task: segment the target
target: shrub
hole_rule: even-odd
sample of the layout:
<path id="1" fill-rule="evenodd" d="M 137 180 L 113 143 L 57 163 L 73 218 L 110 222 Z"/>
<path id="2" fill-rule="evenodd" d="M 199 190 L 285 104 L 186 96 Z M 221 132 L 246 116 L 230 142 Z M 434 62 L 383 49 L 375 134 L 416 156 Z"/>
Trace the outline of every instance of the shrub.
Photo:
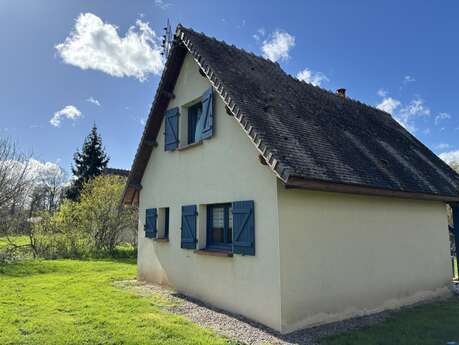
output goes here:
<path id="1" fill-rule="evenodd" d="M 99 176 L 84 184 L 79 202 L 66 200 L 62 203 L 58 211 L 51 215 L 45 213 L 41 214 L 42 220 L 33 226 L 32 233 L 34 251 L 39 256 L 47 258 L 73 258 L 96 257 L 111 255 L 118 255 L 117 247 L 121 242 L 123 233 L 135 233 L 137 221 L 137 213 L 135 209 L 120 206 L 121 197 L 124 187 L 124 179 L 116 176 Z"/>

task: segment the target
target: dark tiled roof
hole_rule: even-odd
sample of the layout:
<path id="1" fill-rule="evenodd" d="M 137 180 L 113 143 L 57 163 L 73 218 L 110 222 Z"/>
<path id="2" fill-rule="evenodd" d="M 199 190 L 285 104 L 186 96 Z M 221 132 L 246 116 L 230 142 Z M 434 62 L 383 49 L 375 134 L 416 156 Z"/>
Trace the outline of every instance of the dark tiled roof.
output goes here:
<path id="1" fill-rule="evenodd" d="M 121 169 L 113 168 L 106 168 L 105 170 L 104 168 L 103 174 L 108 175 L 113 175 L 127 177 L 129 176 L 130 170 Z"/>
<path id="2" fill-rule="evenodd" d="M 300 81 L 288 75 L 275 63 L 186 28 L 179 26 L 176 34 L 175 51 L 185 46 L 205 72 L 211 82 L 278 177 L 288 185 L 290 180 L 303 180 L 376 189 L 458 198 L 459 176 L 445 163 L 395 121 L 389 114 L 351 99 L 342 97 L 325 90 Z M 182 59 L 175 65 L 181 65 L 184 54 L 175 52 L 173 48 L 168 59 Z M 161 81 L 172 73 L 167 67 Z M 151 112 L 150 117 L 155 116 L 161 121 L 162 115 Z M 132 179 L 131 183 L 137 183 L 141 180 Z M 136 161 L 132 168 L 136 170 Z"/>

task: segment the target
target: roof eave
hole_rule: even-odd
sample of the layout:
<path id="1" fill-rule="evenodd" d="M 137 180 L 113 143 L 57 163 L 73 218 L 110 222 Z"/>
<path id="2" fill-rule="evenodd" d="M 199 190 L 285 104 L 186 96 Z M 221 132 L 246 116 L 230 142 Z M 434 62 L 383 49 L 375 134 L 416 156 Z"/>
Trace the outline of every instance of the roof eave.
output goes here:
<path id="1" fill-rule="evenodd" d="M 454 202 L 459 202 L 459 196 L 431 194 L 386 189 L 370 187 L 362 185 L 344 184 L 326 181 L 312 180 L 294 176 L 290 176 L 284 184 L 287 189 L 300 189 L 320 191 L 331 192 L 355 194 L 361 195 L 378 196 L 399 198 L 423 200 L 442 201 L 447 203 Z"/>

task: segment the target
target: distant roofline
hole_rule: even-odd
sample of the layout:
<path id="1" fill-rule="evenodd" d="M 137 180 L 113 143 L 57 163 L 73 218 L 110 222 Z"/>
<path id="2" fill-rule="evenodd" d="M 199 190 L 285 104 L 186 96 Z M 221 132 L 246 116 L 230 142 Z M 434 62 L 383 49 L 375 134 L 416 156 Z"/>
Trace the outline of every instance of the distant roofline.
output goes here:
<path id="1" fill-rule="evenodd" d="M 114 175 L 119 176 L 128 177 L 130 173 L 130 170 L 114 168 L 105 168 L 103 172 L 104 175 Z"/>

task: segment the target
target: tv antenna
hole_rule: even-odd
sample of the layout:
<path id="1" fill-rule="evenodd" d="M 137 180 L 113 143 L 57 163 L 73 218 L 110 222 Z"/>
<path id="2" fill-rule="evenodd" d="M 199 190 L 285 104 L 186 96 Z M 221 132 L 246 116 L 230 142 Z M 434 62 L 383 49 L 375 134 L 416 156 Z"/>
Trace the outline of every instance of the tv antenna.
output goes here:
<path id="1" fill-rule="evenodd" d="M 163 28 L 164 32 L 163 36 L 162 37 L 162 46 L 163 50 L 160 54 L 166 57 L 167 57 L 170 49 L 171 49 L 173 36 L 169 19 L 167 19 L 167 23 L 165 27 Z"/>

